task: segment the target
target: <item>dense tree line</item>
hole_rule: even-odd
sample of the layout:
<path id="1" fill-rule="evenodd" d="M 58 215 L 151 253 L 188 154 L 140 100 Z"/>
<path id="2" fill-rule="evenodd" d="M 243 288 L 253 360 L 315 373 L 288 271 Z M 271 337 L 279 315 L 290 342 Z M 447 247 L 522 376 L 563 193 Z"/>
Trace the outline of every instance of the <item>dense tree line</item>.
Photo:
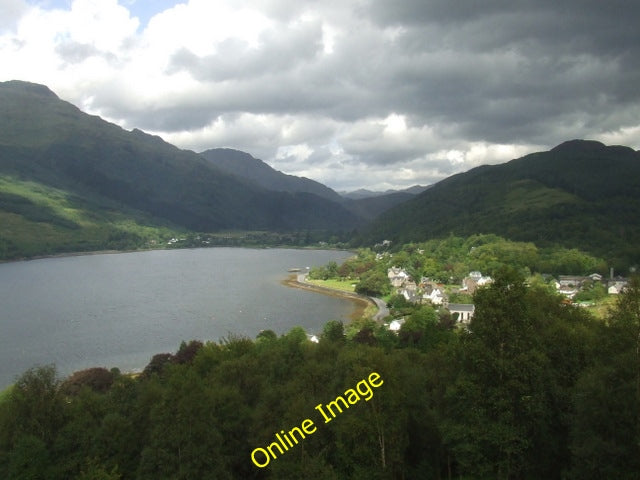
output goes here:
<path id="1" fill-rule="evenodd" d="M 133 377 L 101 368 L 80 372 L 60 381 L 53 366 L 35 368 L 24 373 L 0 403 L 0 477 L 7 479 L 322 479 L 603 479 L 637 479 L 640 469 L 640 282 L 636 279 L 604 321 L 596 320 L 582 309 L 566 305 L 546 289 L 526 285 L 519 271 L 496 271 L 495 283 L 475 293 L 476 314 L 468 329 L 455 328 L 447 317 L 437 315 L 432 309 L 397 303 L 392 308 L 403 309 L 408 320 L 397 335 L 366 319 L 346 328 L 338 321 L 327 322 L 318 344 L 310 342 L 302 329 L 295 328 L 280 337 L 267 329 L 254 340 L 232 337 L 216 342 L 184 342 L 175 354 L 157 354 L 139 377 Z M 259 469 L 251 460 L 252 450 L 272 444 L 275 432 L 285 432 L 311 418 L 318 429 Z M 367 400 L 361 398 L 325 425 L 315 408 L 342 395 L 374 371 L 383 382 Z"/>

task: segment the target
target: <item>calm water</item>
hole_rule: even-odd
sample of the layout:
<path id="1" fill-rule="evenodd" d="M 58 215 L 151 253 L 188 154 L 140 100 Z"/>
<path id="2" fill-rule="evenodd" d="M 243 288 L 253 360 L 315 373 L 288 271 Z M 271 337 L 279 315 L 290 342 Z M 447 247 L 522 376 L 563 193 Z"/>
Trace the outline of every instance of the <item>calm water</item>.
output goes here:
<path id="1" fill-rule="evenodd" d="M 217 341 L 231 333 L 255 338 L 260 330 L 269 328 L 280 334 L 299 324 L 310 333 L 318 332 L 329 318 L 347 320 L 354 307 L 346 300 L 286 287 L 279 282 L 287 277 L 289 268 L 321 265 L 333 260 L 339 263 L 351 255 L 347 252 L 280 249 L 253 249 L 213 248 L 209 249 L 157 251 L 55 258 L 0 264 L 0 389 L 13 382 L 16 376 L 33 366 L 55 363 L 62 375 L 93 366 L 118 367 L 124 371 L 143 368 L 154 353 L 176 352 L 181 341 L 193 339 Z"/>

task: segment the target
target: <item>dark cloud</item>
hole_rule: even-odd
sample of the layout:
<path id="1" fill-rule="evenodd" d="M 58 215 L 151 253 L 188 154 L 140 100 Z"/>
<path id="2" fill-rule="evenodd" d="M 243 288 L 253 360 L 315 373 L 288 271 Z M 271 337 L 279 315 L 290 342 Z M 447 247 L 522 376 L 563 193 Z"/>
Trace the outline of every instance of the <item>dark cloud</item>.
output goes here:
<path id="1" fill-rule="evenodd" d="M 186 50 L 177 51 L 171 58 L 169 71 L 186 70 L 195 78 L 211 84 L 210 111 L 245 111 L 295 114 L 309 112 L 347 121 L 399 112 L 409 115 L 415 124 L 454 124 L 471 140 L 518 142 L 543 139 L 543 123 L 551 130 L 556 122 L 565 124 L 567 115 L 583 115 L 586 121 L 596 118 L 603 109 L 638 101 L 637 37 L 636 12 L 617 3 L 589 2 L 512 2 L 484 2 L 477 4 L 424 0 L 412 2 L 372 2 L 366 12 L 378 27 L 398 26 L 402 29 L 393 39 L 386 38 L 382 30 L 358 28 L 343 33 L 332 55 L 321 56 L 321 28 L 318 22 L 265 38 L 262 48 L 255 49 L 236 40 L 222 43 L 215 55 L 199 57 Z M 166 118 L 182 119 L 183 115 L 168 110 Z M 207 121 L 207 116 L 196 113 L 193 118 Z"/>
<path id="2" fill-rule="evenodd" d="M 58 44 L 55 48 L 55 52 L 66 62 L 72 64 L 81 63 L 89 58 L 93 56 L 100 56 L 103 54 L 93 45 L 69 41 Z"/>
<path id="3" fill-rule="evenodd" d="M 305 24 L 284 32 L 270 32 L 262 37 L 260 46 L 254 47 L 244 41 L 233 39 L 226 40 L 218 45 L 216 54 L 200 57 L 185 49 L 176 52 L 171 58 L 168 69 L 170 73 L 185 70 L 200 80 L 211 82 L 240 81 L 247 79 L 268 80 L 267 76 L 275 74 L 283 75 L 309 62 L 313 62 L 322 47 L 321 42 L 322 35 L 320 22 L 314 22 Z"/>
<path id="4" fill-rule="evenodd" d="M 570 138 L 601 138 L 622 132 L 640 148 L 640 81 L 639 2 L 588 0 L 565 0 L 454 2 L 447 0 L 379 0 L 304 2 L 289 0 L 245 0 L 234 3 L 234 8 L 258 8 L 271 23 L 254 38 L 228 37 L 208 48 L 186 43 L 164 52 L 166 60 L 159 75 L 186 79 L 185 86 L 140 101 L 129 93 L 127 79 L 107 82 L 87 93 L 95 110 L 132 127 L 158 132 L 195 150 L 219 146 L 240 148 L 295 173 L 321 172 L 337 184 L 364 182 L 354 172 L 363 167 L 377 183 L 426 182 L 486 162 L 508 161 L 508 155 L 534 148 L 548 148 Z M 60 43 L 56 50 L 61 59 L 74 65 L 98 54 L 88 43 Z M 126 56 L 143 46 L 144 39 L 127 47 Z"/>

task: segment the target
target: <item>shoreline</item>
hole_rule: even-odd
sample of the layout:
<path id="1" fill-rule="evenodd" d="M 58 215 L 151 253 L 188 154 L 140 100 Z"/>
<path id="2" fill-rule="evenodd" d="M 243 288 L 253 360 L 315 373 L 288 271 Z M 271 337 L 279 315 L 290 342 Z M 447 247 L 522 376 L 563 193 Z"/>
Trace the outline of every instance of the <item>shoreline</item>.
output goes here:
<path id="1" fill-rule="evenodd" d="M 39 255 L 28 257 L 24 257 L 12 259 L 6 259 L 0 260 L 0 264 L 5 263 L 11 263 L 26 262 L 34 260 L 61 258 L 98 255 L 107 255 L 125 253 L 130 253 L 151 251 L 160 250 L 167 250 L 158 248 L 159 249 L 140 249 L 118 250 L 101 250 L 89 251 L 67 252 L 56 253 L 54 254 Z"/>
<path id="2" fill-rule="evenodd" d="M 371 306 L 378 309 L 378 306 L 374 300 L 368 297 L 355 293 L 315 285 L 300 281 L 298 274 L 291 274 L 286 279 L 281 281 L 282 285 L 292 288 L 296 288 L 326 295 L 347 299 L 354 303 L 354 310 L 349 316 L 351 321 L 357 320 L 363 317 L 366 310 Z M 375 318 L 377 313 L 371 317 Z"/>
<path id="3" fill-rule="evenodd" d="M 165 248 L 161 247 L 117 250 L 93 250 L 55 253 L 8 259 L 0 259 L 0 264 L 9 263 L 26 262 L 34 260 L 83 256 L 129 253 L 156 251 L 175 250 L 207 249 L 210 248 L 241 248 L 261 250 L 262 249 L 283 249 L 306 250 L 320 250 L 351 251 L 347 249 L 330 247 L 310 246 L 271 245 L 270 245 L 213 245 L 209 246 L 181 247 Z"/>

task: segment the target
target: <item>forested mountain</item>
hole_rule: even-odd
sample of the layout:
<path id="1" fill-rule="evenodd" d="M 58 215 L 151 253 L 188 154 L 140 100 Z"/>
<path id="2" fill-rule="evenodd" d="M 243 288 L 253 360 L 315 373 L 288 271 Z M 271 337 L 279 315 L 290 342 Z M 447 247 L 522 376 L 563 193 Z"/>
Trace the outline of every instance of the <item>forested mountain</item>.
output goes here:
<path id="1" fill-rule="evenodd" d="M 37 232 L 51 232 L 50 245 L 74 244 L 71 249 L 90 249 L 105 240 L 104 233 L 113 229 L 105 215 L 118 216 L 121 223 L 155 226 L 165 224 L 201 231 L 214 231 L 231 229 L 284 231 L 352 229 L 361 220 L 341 205 L 311 193 L 292 193 L 271 191 L 224 172 L 194 152 L 181 150 L 156 137 L 137 130 L 126 131 L 95 116 L 87 115 L 74 106 L 61 100 L 45 86 L 17 81 L 0 83 L 0 214 L 3 224 L 13 226 L 0 232 L 0 251 L 20 250 L 19 242 Z M 78 235 L 90 222 L 93 229 L 89 235 Z M 61 200 L 56 205 L 54 196 Z"/>
<path id="2" fill-rule="evenodd" d="M 343 198 L 358 200 L 375 197 L 398 194 L 403 194 L 418 195 L 430 187 L 428 186 L 415 185 L 406 189 L 398 190 L 374 191 L 367 189 L 362 189 L 346 192 L 339 192 Z"/>
<path id="3" fill-rule="evenodd" d="M 372 220 L 388 210 L 413 198 L 415 194 L 404 192 L 397 192 L 356 199 L 351 199 L 345 200 L 345 206 L 354 213 L 368 220 Z"/>
<path id="4" fill-rule="evenodd" d="M 224 171 L 250 181 L 266 189 L 275 191 L 295 193 L 305 192 L 317 195 L 335 202 L 340 202 L 342 199 L 340 195 L 325 185 L 310 179 L 286 174 L 273 168 L 261 160 L 255 158 L 249 154 L 241 151 L 224 148 L 216 148 L 199 153 L 214 165 Z"/>
<path id="5" fill-rule="evenodd" d="M 374 192 L 366 190 L 361 190 L 345 195 L 341 195 L 325 185 L 310 179 L 286 174 L 274 169 L 261 160 L 255 158 L 249 154 L 238 150 L 220 148 L 204 151 L 199 154 L 221 169 L 242 179 L 256 184 L 269 190 L 294 193 L 311 193 L 342 204 L 348 210 L 357 216 L 367 220 L 372 220 L 385 211 L 411 198 L 428 187 L 415 186 L 401 191 Z"/>
<path id="6" fill-rule="evenodd" d="M 562 144 L 547 152 L 534 153 L 501 165 L 482 166 L 443 180 L 413 199 L 384 213 L 367 228 L 364 238 L 370 244 L 386 238 L 402 243 L 446 236 L 450 234 L 465 236 L 477 233 L 493 233 L 515 240 L 532 241 L 541 246 L 556 244 L 571 248 L 575 247 L 590 251 L 612 262 L 618 261 L 627 265 L 640 263 L 640 153 L 626 147 L 605 145 L 594 141 L 573 140 Z"/>
<path id="7" fill-rule="evenodd" d="M 0 83 L 0 219 L 4 227 L 0 232 L 0 258 L 14 258 L 36 254 L 137 246 L 169 229 L 213 232 L 230 230 L 306 231 L 310 230 L 351 231 L 368 220 L 380 217 L 365 227 L 356 242 L 369 245 L 387 238 L 402 243 L 454 235 L 466 236 L 478 233 L 492 233 L 515 240 L 532 241 L 541 246 L 558 245 L 590 251 L 617 266 L 640 264 L 640 154 L 629 148 L 578 140 L 567 142 L 547 152 L 531 154 L 502 165 L 482 166 L 443 180 L 415 197 L 405 191 L 357 200 L 343 198 L 318 182 L 281 173 L 243 152 L 218 148 L 198 154 L 178 148 L 138 130 L 128 131 L 82 111 L 59 98 L 45 86 L 17 81 Z"/>

